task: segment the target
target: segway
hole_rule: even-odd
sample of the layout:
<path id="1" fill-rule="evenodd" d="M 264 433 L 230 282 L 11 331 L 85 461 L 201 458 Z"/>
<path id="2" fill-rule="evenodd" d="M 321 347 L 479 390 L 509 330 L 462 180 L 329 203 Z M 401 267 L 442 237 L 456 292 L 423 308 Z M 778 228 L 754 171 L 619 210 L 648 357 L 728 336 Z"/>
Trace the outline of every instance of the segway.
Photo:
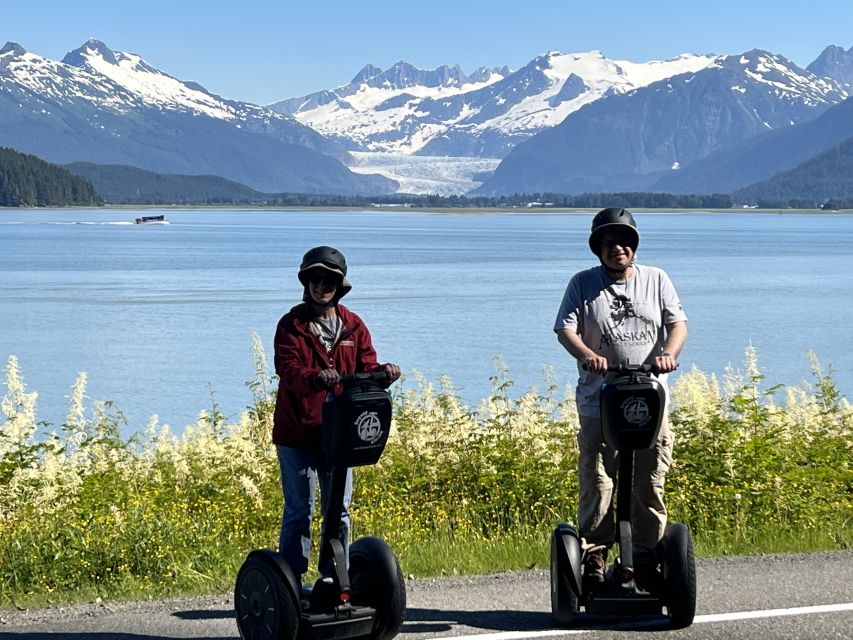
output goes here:
<path id="1" fill-rule="evenodd" d="M 323 432 L 324 452 L 332 468 L 331 492 L 320 548 L 319 566 L 332 566 L 332 577 L 320 577 L 312 587 L 300 585 L 295 574 L 281 555 L 270 549 L 255 550 L 249 553 L 237 575 L 235 591 L 235 611 L 240 637 L 244 640 L 344 639 L 361 637 L 373 640 L 388 640 L 396 635 L 402 626 L 406 605 L 405 581 L 396 557 L 384 541 L 375 537 L 360 537 L 350 546 L 348 563 L 339 535 L 347 468 L 376 464 L 385 448 L 391 424 L 392 405 L 390 394 L 377 383 L 387 379 L 384 372 L 347 374 L 340 378 L 345 390 L 334 398 L 330 392 L 323 409 Z"/>
<path id="2" fill-rule="evenodd" d="M 608 446 L 617 451 L 619 459 L 616 504 L 618 557 L 606 572 L 604 583 L 591 588 L 585 583 L 582 569 L 584 557 L 577 529 L 568 524 L 560 522 L 552 533 L 550 567 L 552 615 L 559 625 L 570 626 L 576 622 L 582 609 L 588 614 L 633 616 L 637 615 L 660 616 L 666 613 L 670 628 L 683 628 L 692 624 L 695 613 L 696 599 L 695 561 L 691 535 L 687 527 L 680 523 L 669 524 L 657 549 L 657 561 L 660 568 L 659 579 L 641 587 L 635 582 L 631 524 L 630 518 L 635 450 L 652 448 L 657 440 L 666 406 L 666 390 L 652 375 L 657 370 L 651 365 L 630 366 L 610 365 L 607 372 L 615 374 L 601 386 L 601 419 L 604 438 Z"/>

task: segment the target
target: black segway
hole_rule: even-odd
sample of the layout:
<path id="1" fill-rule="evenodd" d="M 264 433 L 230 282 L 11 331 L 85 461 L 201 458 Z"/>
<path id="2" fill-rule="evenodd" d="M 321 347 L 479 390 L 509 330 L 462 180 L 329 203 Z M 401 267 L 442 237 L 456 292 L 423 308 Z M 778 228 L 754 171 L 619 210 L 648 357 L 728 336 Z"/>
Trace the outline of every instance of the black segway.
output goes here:
<path id="1" fill-rule="evenodd" d="M 576 622 L 581 609 L 589 614 L 661 616 L 665 611 L 671 628 L 683 628 L 692 624 L 695 613 L 696 599 L 695 561 L 691 533 L 682 523 L 669 523 L 657 550 L 661 578 L 641 588 L 635 583 L 630 515 L 635 450 L 652 448 L 657 440 L 665 411 L 666 393 L 664 388 L 651 374 L 655 371 L 652 365 L 629 366 L 611 365 L 607 371 L 615 376 L 603 384 L 601 391 L 601 419 L 605 442 L 618 453 L 619 460 L 616 503 L 618 557 L 606 573 L 604 584 L 588 590 L 582 575 L 583 557 L 578 531 L 567 523 L 558 524 L 552 534 L 550 570 L 552 614 L 558 624 L 568 626 Z"/>
<path id="2" fill-rule="evenodd" d="M 303 587 L 281 555 L 270 549 L 255 550 L 249 553 L 238 573 L 235 590 L 235 610 L 240 637 L 245 640 L 341 639 L 363 637 L 373 640 L 388 640 L 396 635 L 402 626 L 406 605 L 405 581 L 396 557 L 384 541 L 375 537 L 360 537 L 350 546 L 348 563 L 339 535 L 347 468 L 375 464 L 385 448 L 391 424 L 392 405 L 390 394 L 377 383 L 387 379 L 384 372 L 348 374 L 340 378 L 345 392 L 325 402 L 323 413 L 324 452 L 332 467 L 331 492 L 320 549 L 319 565 L 333 567 L 332 577 L 319 578 L 313 587 Z"/>

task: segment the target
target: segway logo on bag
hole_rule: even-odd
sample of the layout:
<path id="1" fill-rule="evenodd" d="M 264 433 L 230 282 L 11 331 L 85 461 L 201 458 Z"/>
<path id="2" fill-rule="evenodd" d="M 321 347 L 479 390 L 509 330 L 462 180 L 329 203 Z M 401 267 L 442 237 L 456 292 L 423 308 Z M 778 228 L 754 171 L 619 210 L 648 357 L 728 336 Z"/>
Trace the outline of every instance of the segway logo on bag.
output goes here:
<path id="1" fill-rule="evenodd" d="M 363 441 L 369 444 L 373 444 L 379 440 L 383 434 L 381 423 L 379 418 L 376 412 L 368 411 L 364 411 L 358 417 L 355 422 L 359 438 Z"/>
<path id="2" fill-rule="evenodd" d="M 651 413 L 648 405 L 643 398 L 634 396 L 629 398 L 622 402 L 620 406 L 623 412 L 623 416 L 627 422 L 634 426 L 641 427 L 645 425 L 651 418 Z"/>

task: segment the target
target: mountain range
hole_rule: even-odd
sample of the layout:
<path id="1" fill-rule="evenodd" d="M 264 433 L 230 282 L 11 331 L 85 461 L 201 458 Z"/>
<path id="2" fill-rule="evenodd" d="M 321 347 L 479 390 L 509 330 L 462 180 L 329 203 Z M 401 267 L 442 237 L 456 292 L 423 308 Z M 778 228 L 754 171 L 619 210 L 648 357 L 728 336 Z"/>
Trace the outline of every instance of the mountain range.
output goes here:
<path id="1" fill-rule="evenodd" d="M 671 60 L 636 63 L 606 59 L 601 52 L 566 54 L 554 52 L 538 56 L 518 71 L 485 67 L 468 76 L 456 66 L 423 72 L 402 61 L 385 71 L 368 64 L 346 86 L 275 103 L 270 108 L 289 114 L 339 142 L 358 157 L 379 152 L 398 157 L 401 165 L 412 154 L 432 157 L 434 166 L 447 162 L 447 156 L 501 159 L 492 176 L 480 171 L 480 185 L 471 195 L 499 195 L 526 192 L 580 193 L 586 191 L 667 191 L 675 193 L 727 193 L 790 168 L 845 138 L 846 127 L 824 127 L 828 136 L 804 145 L 791 136 L 791 148 L 779 152 L 789 132 L 817 118 L 847 98 L 853 86 L 853 51 L 830 45 L 805 70 L 778 54 L 756 49 L 732 56 L 685 54 Z M 703 162 L 720 165 L 719 175 L 708 175 Z M 774 152 L 758 158 L 763 143 L 774 147 Z"/>
<path id="2" fill-rule="evenodd" d="M 713 62 L 714 56 L 685 55 L 675 59 L 642 64 L 609 60 L 599 51 L 575 54 L 552 52 L 536 57 L 519 70 L 512 72 L 506 67 L 478 70 L 469 77 L 458 67 L 444 67 L 425 73 L 402 61 L 385 70 L 367 64 L 348 84 L 338 88 L 271 104 L 272 109 L 295 116 L 298 120 L 337 141 L 350 150 L 408 153 L 431 156 L 468 156 L 502 158 L 517 144 L 545 129 L 555 126 L 576 110 L 610 93 L 624 93 L 677 74 L 701 69 Z"/>
<path id="3" fill-rule="evenodd" d="M 0 143 L 60 164 L 83 162 L 130 166 L 161 173 L 220 176 L 266 193 L 386 194 L 396 191 L 490 195 L 543 192 L 574 194 L 592 191 L 664 191 L 672 193 L 731 193 L 794 168 L 852 137 L 853 50 L 830 45 L 805 70 L 778 54 L 756 49 L 735 55 L 685 54 L 671 60 L 640 62 L 607 59 L 602 52 L 541 54 L 516 71 L 503 66 L 483 67 L 467 75 L 458 65 L 422 70 L 402 60 L 386 70 L 368 64 L 340 87 L 261 106 L 221 97 L 192 82 L 181 81 L 149 65 L 137 54 L 112 51 L 103 43 L 92 39 L 56 63 L 10 42 L 0 50 Z"/>
<path id="4" fill-rule="evenodd" d="M 556 126 L 515 147 L 475 193 L 498 195 L 526 190 L 577 193 L 588 191 L 666 191 L 674 193 L 726 193 L 789 167 L 795 156 L 769 158 L 762 164 L 763 172 L 754 164 L 734 163 L 726 174 L 715 179 L 701 171 L 691 171 L 692 165 L 712 155 L 733 149 L 766 132 L 794 129 L 816 118 L 847 98 L 847 88 L 840 81 L 805 71 L 781 56 L 755 49 L 740 55 L 721 57 L 697 72 L 680 74 L 627 93 L 611 94 L 582 108 Z"/>
<path id="5" fill-rule="evenodd" d="M 398 184 L 382 176 L 353 174 L 344 164 L 353 160 L 341 146 L 288 116 L 258 105 L 221 98 L 193 82 L 182 82 L 150 66 L 137 54 L 114 52 L 98 40 L 90 40 L 57 62 L 29 52 L 16 43 L 7 43 L 0 51 L 0 144 L 58 163 L 87 162 L 128 165 L 167 173 L 216 174 L 261 190 L 324 193 L 385 193 L 395 190 Z"/>

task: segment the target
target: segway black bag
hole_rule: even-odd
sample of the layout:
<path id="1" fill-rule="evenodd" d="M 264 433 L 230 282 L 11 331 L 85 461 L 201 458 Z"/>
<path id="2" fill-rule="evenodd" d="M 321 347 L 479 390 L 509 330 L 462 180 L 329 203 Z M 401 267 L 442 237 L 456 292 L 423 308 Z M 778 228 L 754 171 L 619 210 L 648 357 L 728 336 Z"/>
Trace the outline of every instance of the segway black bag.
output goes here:
<path id="1" fill-rule="evenodd" d="M 617 450 L 644 449 L 653 447 L 658 437 L 666 404 L 666 391 L 659 381 L 648 372 L 640 371 L 628 371 L 619 373 L 604 383 L 601 389 L 600 402 L 602 426 L 605 440 L 610 447 Z"/>
<path id="2" fill-rule="evenodd" d="M 323 412 L 323 443 L 325 455 L 330 464 L 337 467 L 352 467 L 376 464 L 384 449 L 390 432 L 392 412 L 392 401 L 389 392 L 371 380 L 360 380 L 349 386 L 340 394 L 324 403 Z"/>

